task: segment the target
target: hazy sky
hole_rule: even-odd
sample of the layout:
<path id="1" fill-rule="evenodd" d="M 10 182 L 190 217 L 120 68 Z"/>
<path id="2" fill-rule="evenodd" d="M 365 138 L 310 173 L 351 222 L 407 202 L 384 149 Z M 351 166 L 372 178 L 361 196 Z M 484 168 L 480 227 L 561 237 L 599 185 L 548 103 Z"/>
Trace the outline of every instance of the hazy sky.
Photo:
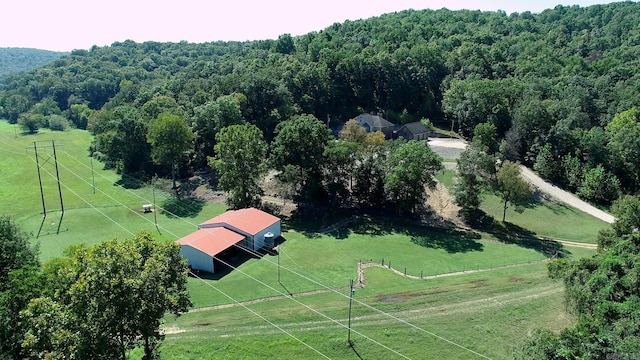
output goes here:
<path id="1" fill-rule="evenodd" d="M 87 49 L 94 45 L 103 46 L 128 39 L 140 42 L 149 40 L 203 42 L 219 40 L 244 40 L 273 39 L 284 33 L 298 35 L 323 29 L 334 23 L 376 16 L 384 13 L 409 9 L 439 9 L 445 7 L 452 10 L 462 9 L 503 10 L 508 13 L 525 11 L 538 12 L 559 4 L 587 6 L 595 4 L 612 2 L 605 0 L 474 0 L 323 0 L 317 1 L 285 0 L 185 0 L 177 1 L 155 0 L 112 0 L 108 1 L 74 0 L 8 0 L 1 6 L 2 18 L 0 22 L 0 47 L 24 47 L 63 51 L 75 49 Z"/>

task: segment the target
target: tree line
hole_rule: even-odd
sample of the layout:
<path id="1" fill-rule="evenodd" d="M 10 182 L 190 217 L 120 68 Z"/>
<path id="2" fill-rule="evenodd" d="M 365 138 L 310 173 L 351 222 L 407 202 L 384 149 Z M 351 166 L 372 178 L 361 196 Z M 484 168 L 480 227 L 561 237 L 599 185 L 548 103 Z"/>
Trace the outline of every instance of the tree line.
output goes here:
<path id="1" fill-rule="evenodd" d="M 68 54 L 68 52 L 56 52 L 52 51 L 28 48 L 0 48 L 0 89 L 4 87 L 4 82 L 9 76 L 36 69 L 41 67 L 55 60 L 60 57 Z"/>
<path id="2" fill-rule="evenodd" d="M 611 208 L 616 220 L 609 229 L 603 230 L 598 234 L 598 253 L 593 257 L 570 261 L 565 259 L 555 260 L 547 265 L 550 277 L 564 283 L 567 308 L 574 318 L 573 325 L 557 333 L 542 329 L 536 331 L 515 354 L 516 359 L 604 359 L 608 358 L 629 359 L 637 357 L 640 346 L 640 310 L 638 304 L 640 293 L 638 284 L 640 264 L 640 236 L 637 231 L 640 226 L 640 197 L 627 195 L 617 200 Z"/>
<path id="3" fill-rule="evenodd" d="M 633 125 L 611 125 L 615 117 L 631 116 L 638 105 L 638 4 L 631 1 L 585 7 L 561 5 L 538 14 L 445 10 L 404 11 L 369 19 L 337 23 L 320 31 L 294 37 L 284 33 L 278 39 L 241 42 L 214 42 L 202 44 L 122 41 L 108 46 L 74 51 L 47 66 L 10 78 L 0 96 L 0 115 L 13 123 L 19 122 L 30 132 L 41 126 L 87 128 L 99 137 L 94 149 L 121 172 L 149 176 L 158 171 L 146 138 L 145 127 L 163 111 L 180 117 L 193 133 L 182 174 L 206 167 L 215 147 L 215 134 L 226 126 L 246 122 L 259 127 L 267 143 L 271 145 L 278 124 L 295 116 L 312 115 L 331 125 L 342 124 L 362 112 L 381 112 L 390 121 L 401 124 L 426 118 L 471 140 L 476 125 L 489 122 L 495 126 L 501 153 L 507 159 L 533 167 L 545 178 L 573 190 L 591 201 L 608 204 L 620 193 L 636 193 L 638 181 Z M 131 148 L 114 150 L 124 133 Z M 606 183 L 605 189 L 593 189 L 593 184 Z M 163 169 L 168 177 L 171 169 Z"/>

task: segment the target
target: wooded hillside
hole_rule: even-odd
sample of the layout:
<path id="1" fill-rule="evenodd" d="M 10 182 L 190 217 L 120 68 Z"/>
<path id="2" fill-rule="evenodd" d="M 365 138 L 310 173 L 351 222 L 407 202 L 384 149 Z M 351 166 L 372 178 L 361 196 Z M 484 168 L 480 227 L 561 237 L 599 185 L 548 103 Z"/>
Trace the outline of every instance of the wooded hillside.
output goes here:
<path id="1" fill-rule="evenodd" d="M 206 166 L 206 157 L 213 155 L 216 131 L 235 122 L 235 109 L 240 109 L 241 119 L 257 126 L 269 143 L 277 124 L 296 115 L 310 114 L 331 124 L 343 123 L 362 112 L 380 112 L 390 121 L 400 124 L 427 118 L 440 127 L 450 128 L 470 139 L 476 124 L 493 122 L 502 141 L 500 149 L 505 158 L 523 162 L 554 182 L 578 192 L 584 181 L 613 181 L 625 192 L 637 192 L 640 181 L 639 138 L 638 111 L 632 110 L 640 101 L 640 3 L 622 2 L 584 8 L 559 6 L 539 14 L 445 10 L 403 11 L 365 20 L 349 21 L 301 36 L 281 35 L 278 39 L 247 42 L 171 43 L 125 41 L 86 50 L 77 50 L 40 69 L 12 77 L 0 97 L 0 115 L 11 121 L 34 122 L 59 113 L 80 129 L 87 127 L 98 136 L 97 149 L 114 162 L 127 162 L 128 151 L 135 151 L 135 171 L 148 172 L 152 163 L 148 149 L 130 149 L 115 155 L 108 145 L 114 134 L 128 132 L 130 141 L 145 143 L 146 124 L 166 110 L 180 116 L 194 133 L 194 147 L 190 154 L 192 169 Z M 584 197 L 603 202 L 611 201 L 595 189 Z M 122 123 L 125 118 L 141 119 L 135 132 Z"/>
<path id="2" fill-rule="evenodd" d="M 45 50 L 26 48 L 0 48 L 0 89 L 2 89 L 5 79 L 12 75 L 39 68 L 51 62 L 60 57 L 69 54 L 64 52 L 57 52 Z"/>

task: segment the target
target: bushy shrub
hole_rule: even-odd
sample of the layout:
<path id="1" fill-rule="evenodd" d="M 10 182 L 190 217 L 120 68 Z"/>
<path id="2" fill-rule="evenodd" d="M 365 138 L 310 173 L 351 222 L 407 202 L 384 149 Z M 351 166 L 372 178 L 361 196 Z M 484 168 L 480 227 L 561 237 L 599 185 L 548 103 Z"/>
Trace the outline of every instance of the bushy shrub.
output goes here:
<path id="1" fill-rule="evenodd" d="M 60 115 L 50 115 L 48 118 L 48 125 L 49 129 L 56 131 L 64 131 L 68 129 L 69 125 L 69 121 L 64 117 Z"/>

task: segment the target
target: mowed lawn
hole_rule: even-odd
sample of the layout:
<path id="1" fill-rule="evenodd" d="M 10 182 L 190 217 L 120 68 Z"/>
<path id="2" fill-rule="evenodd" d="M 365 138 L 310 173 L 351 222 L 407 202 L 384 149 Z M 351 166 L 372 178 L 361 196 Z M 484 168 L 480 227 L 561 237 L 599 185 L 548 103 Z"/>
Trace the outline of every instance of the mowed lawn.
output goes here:
<path id="1" fill-rule="evenodd" d="M 323 358 L 323 354 L 331 358 L 434 358 L 478 358 L 475 352 L 494 358 L 506 358 L 517 344 L 512 338 L 522 339 L 535 327 L 561 328 L 570 322 L 563 310 L 561 285 L 548 279 L 543 264 L 526 264 L 544 259 L 547 255 L 531 247 L 503 244 L 477 232 L 438 229 L 392 220 L 355 221 L 331 235 L 305 232 L 286 222 L 279 255 L 266 255 L 261 258 L 245 256 L 241 253 L 230 259 L 235 267 L 205 280 L 189 278 L 188 288 L 195 307 L 202 311 L 187 314 L 177 320 L 167 318 L 167 329 L 178 329 L 168 333 L 162 355 L 171 359 L 301 358 Z M 95 194 L 88 148 L 92 136 L 84 131 L 51 132 L 45 129 L 36 135 L 15 135 L 11 125 L 0 121 L 0 199 L 4 213 L 13 216 L 24 230 L 34 235 L 33 242 L 39 242 L 43 261 L 61 255 L 67 246 L 80 243 L 92 244 L 110 238 L 124 238 L 145 228 L 162 241 L 172 241 L 195 230 L 197 224 L 224 211 L 223 204 L 200 204 L 193 209 L 180 210 L 182 203 L 174 204 L 173 209 L 187 216 L 178 219 L 158 211 L 156 229 L 153 213 L 142 213 L 142 205 L 153 202 L 153 190 L 148 184 L 136 189 L 126 189 L 116 184 L 121 177 L 94 161 Z M 349 279 L 356 279 L 358 262 L 382 263 L 411 276 L 425 276 L 518 264 L 523 266 L 431 280 L 413 280 L 383 268 L 366 268 L 366 287 L 357 289 L 353 308 L 354 348 L 346 347 L 346 317 Z M 42 178 L 48 215 L 44 223 L 37 174 L 32 147 L 35 140 L 47 145 L 53 139 L 62 146 L 57 154 L 65 212 L 60 224 L 60 202 L 51 149 L 43 148 Z M 212 310 L 206 307 L 231 305 L 252 300 L 257 303 L 243 306 Z M 155 190 L 158 205 L 171 201 L 169 194 Z M 580 248 L 564 252 L 571 256 L 589 256 L 592 252 Z M 460 347 L 443 340 L 433 334 L 452 340 Z M 42 223 L 40 238 L 34 238 Z"/>
<path id="2" fill-rule="evenodd" d="M 432 280 L 410 280 L 382 268 L 366 269 L 366 286 L 355 290 L 351 319 L 353 347 L 347 345 L 349 293 L 348 287 L 338 291 L 255 303 L 241 306 L 188 313 L 177 319 L 168 319 L 165 325 L 167 335 L 161 349 L 161 356 L 173 359 L 262 359 L 266 358 L 349 359 L 359 358 L 370 359 L 429 359 L 433 358 L 464 359 L 495 358 L 508 358 L 533 330 L 541 327 L 558 330 L 568 325 L 571 320 L 564 311 L 562 285 L 547 278 L 544 265 L 533 265 L 525 267 L 513 268 Z"/>
<path id="3" fill-rule="evenodd" d="M 297 293 L 348 286 L 350 279 L 357 279 L 357 269 L 359 261 L 382 264 L 383 258 L 385 265 L 414 276 L 423 276 L 533 262 L 545 259 L 545 255 L 535 250 L 493 241 L 468 239 L 458 234 L 444 235 L 428 228 L 422 229 L 410 228 L 406 230 L 378 235 L 366 233 L 351 233 L 347 236 L 338 238 L 328 235 L 309 237 L 294 231 L 289 231 L 283 234 L 286 241 L 280 245 L 280 283 L 278 283 L 278 255 L 268 255 L 260 259 L 252 258 L 242 263 L 238 268 L 218 280 L 206 280 L 190 279 L 191 296 L 195 307 L 213 306 L 232 302 L 229 298 L 214 290 L 212 286 L 239 302 L 292 293 Z"/>
<path id="4" fill-rule="evenodd" d="M 169 200 L 170 194 L 145 184 L 137 189 L 127 189 L 117 184 L 122 178 L 113 171 L 103 169 L 103 164 L 93 161 L 93 175 L 88 149 L 92 138 L 89 132 L 78 130 L 60 132 L 44 129 L 34 135 L 24 135 L 14 131 L 13 126 L 4 121 L 0 121 L 0 203 L 2 207 L 2 214 L 11 215 L 26 232 L 33 235 L 33 241 L 39 244 L 41 260 L 46 260 L 63 254 L 64 249 L 70 245 L 79 243 L 92 244 L 112 238 L 127 238 L 142 230 L 148 230 L 157 238 L 163 240 L 174 240 L 196 230 L 197 224 L 223 212 L 226 207 L 222 204 L 201 204 L 199 211 L 185 211 L 190 216 L 181 218 L 169 216 L 158 209 L 156 229 L 153 213 L 143 213 L 142 206 L 153 203 L 154 192 L 158 208 Z M 42 201 L 35 158 L 34 140 L 38 148 L 42 185 L 47 215 L 43 223 Z M 51 139 L 55 141 L 61 192 L 65 212 L 61 222 L 61 206 Z M 171 210 L 181 210 L 179 202 Z"/>
<path id="5" fill-rule="evenodd" d="M 600 230 L 608 228 L 609 224 L 583 212 L 563 204 L 540 199 L 519 214 L 512 205 L 507 209 L 506 221 L 531 232 L 540 237 L 561 240 L 594 244 L 597 240 L 597 235 Z M 503 204 L 501 198 L 493 194 L 485 193 L 482 202 L 481 209 L 498 221 L 502 220 Z M 444 184 L 451 192 L 455 183 L 455 170 L 446 170 L 437 176 L 438 180 Z"/>

